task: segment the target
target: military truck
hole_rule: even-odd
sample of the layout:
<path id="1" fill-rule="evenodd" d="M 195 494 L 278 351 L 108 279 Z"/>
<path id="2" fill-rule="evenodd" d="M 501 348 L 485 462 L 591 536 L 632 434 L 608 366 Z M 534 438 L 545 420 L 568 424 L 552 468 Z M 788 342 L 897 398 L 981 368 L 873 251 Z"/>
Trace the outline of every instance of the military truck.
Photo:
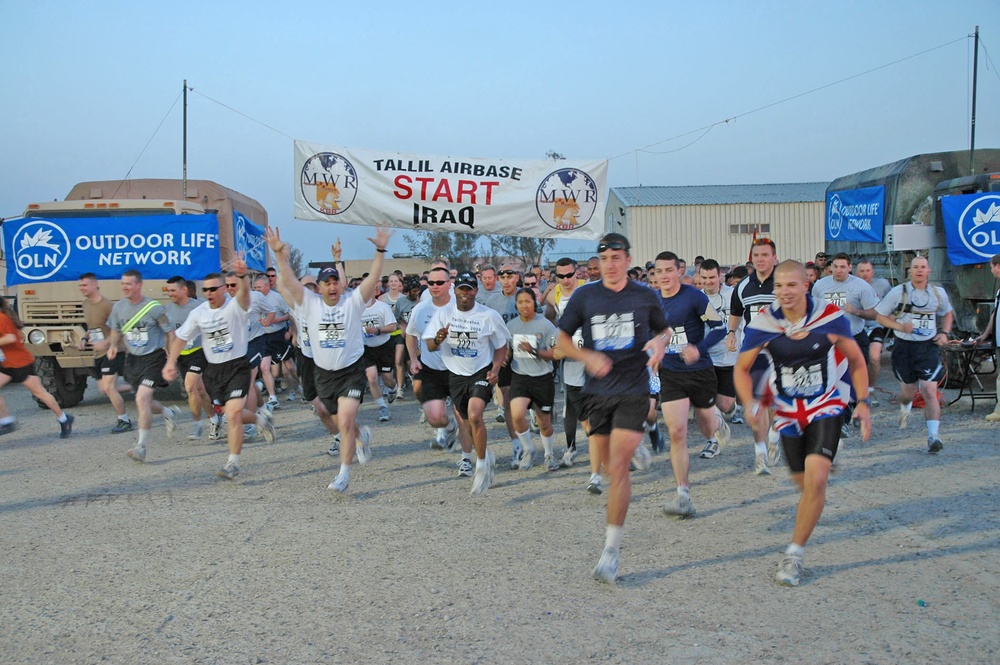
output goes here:
<path id="1" fill-rule="evenodd" d="M 831 196 L 844 191 L 884 186 L 884 233 L 880 242 L 830 240 L 828 230 L 825 251 L 830 255 L 843 251 L 855 258 L 864 257 L 873 261 L 877 274 L 895 283 L 906 280 L 909 263 L 918 253 L 928 258 L 931 270 L 931 282 L 942 285 L 948 292 L 955 311 L 955 331 L 981 331 L 986 326 L 995 289 L 993 278 L 988 264 L 952 266 L 948 258 L 940 199 L 945 196 L 1000 190 L 1000 149 L 975 150 L 976 175 L 969 175 L 969 151 L 957 151 L 922 154 L 835 179 L 827 189 L 827 226 L 831 224 Z"/>
<path id="2" fill-rule="evenodd" d="M 266 263 L 267 251 L 258 240 L 248 242 L 241 232 L 246 219 L 261 227 L 267 226 L 267 213 L 258 201 L 211 181 L 189 179 L 185 199 L 182 180 L 162 179 L 139 179 L 126 181 L 99 181 L 79 183 L 72 188 L 64 201 L 29 204 L 23 216 L 27 218 L 92 218 L 102 232 L 128 231 L 129 217 L 156 215 L 183 215 L 200 216 L 213 212 L 218 216 L 220 265 L 224 266 L 236 256 L 237 248 L 250 253 L 248 264 L 255 260 Z M 24 325 L 22 332 L 27 348 L 36 356 L 36 370 L 48 391 L 53 394 L 62 407 L 70 407 L 81 401 L 93 370 L 95 353 L 88 343 L 83 352 L 77 348 L 86 331 L 82 300 L 76 280 L 23 284 L 17 287 L 17 311 Z M 166 302 L 167 298 L 165 279 L 143 279 L 143 295 Z M 113 301 L 122 297 L 119 280 L 106 279 L 99 282 L 102 294 Z M 200 279 L 203 275 L 185 275 L 186 279 Z"/>

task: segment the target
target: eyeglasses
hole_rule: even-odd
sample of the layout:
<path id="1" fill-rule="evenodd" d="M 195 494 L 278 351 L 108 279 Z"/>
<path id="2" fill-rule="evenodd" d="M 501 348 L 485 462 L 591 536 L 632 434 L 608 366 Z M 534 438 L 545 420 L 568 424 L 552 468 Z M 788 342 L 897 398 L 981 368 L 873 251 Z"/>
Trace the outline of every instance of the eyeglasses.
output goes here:
<path id="1" fill-rule="evenodd" d="M 607 250 L 617 250 L 628 251 L 629 247 L 627 244 L 619 241 L 611 241 L 609 242 L 603 242 L 598 245 L 597 252 L 601 253 Z"/>
<path id="2" fill-rule="evenodd" d="M 570 273 L 562 274 L 560 273 L 556 273 L 556 277 L 560 279 L 568 279 L 574 277 L 575 277 L 576 273 L 575 272 L 571 272 Z"/>
<path id="3" fill-rule="evenodd" d="M 225 287 L 221 286 L 202 287 L 202 291 L 205 293 L 213 293 L 220 289 Z"/>
<path id="4" fill-rule="evenodd" d="M 227 283 L 226 286 L 228 288 L 237 288 L 238 284 L 236 283 Z"/>
<path id="5" fill-rule="evenodd" d="M 519 274 L 515 271 L 511 270 L 500 270 L 497 274 L 502 277 L 505 276 L 509 276 Z"/>
<path id="6" fill-rule="evenodd" d="M 425 283 L 430 286 L 441 286 L 450 283 L 446 280 L 429 280 Z"/>

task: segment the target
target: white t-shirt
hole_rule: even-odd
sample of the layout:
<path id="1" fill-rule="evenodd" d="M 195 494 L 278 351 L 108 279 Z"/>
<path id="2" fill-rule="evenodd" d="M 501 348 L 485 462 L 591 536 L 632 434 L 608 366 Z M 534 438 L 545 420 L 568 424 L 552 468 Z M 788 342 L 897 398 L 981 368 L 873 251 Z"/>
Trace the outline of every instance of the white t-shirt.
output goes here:
<path id="1" fill-rule="evenodd" d="M 583 387 L 585 380 L 585 366 L 583 362 L 572 360 L 566 357 L 562 362 L 563 380 L 566 385 L 577 387 Z M 562 291 L 558 300 L 554 299 L 553 305 L 556 312 L 556 321 L 558 322 L 566 306 L 579 287 L 578 285 L 569 295 Z M 574 332 L 571 339 L 578 349 L 583 348 L 582 328 Z"/>
<path id="2" fill-rule="evenodd" d="M 376 300 L 372 305 L 364 310 L 361 317 L 361 325 L 364 337 L 363 342 L 366 347 L 375 347 L 380 346 L 389 341 L 390 333 L 386 333 L 375 335 L 370 335 L 363 330 L 370 327 L 380 328 L 384 327 L 392 323 L 396 323 L 396 318 L 391 306 L 380 300 Z"/>
<path id="3" fill-rule="evenodd" d="M 297 332 L 297 337 L 298 347 L 305 357 L 312 359 L 313 355 L 309 330 L 304 317 L 300 306 L 296 305 L 292 307 L 292 316 L 296 324 Z"/>
<path id="4" fill-rule="evenodd" d="M 407 323 L 406 334 L 417 338 L 420 356 L 419 360 L 424 367 L 440 371 L 448 370 L 441 357 L 441 351 L 429 351 L 424 334 L 428 324 L 438 311 L 447 308 L 452 302 L 451 300 L 438 308 L 432 300 L 420 301 L 413 309 L 410 314 L 409 322 Z M 433 329 L 435 334 L 438 329 Z"/>
<path id="5" fill-rule="evenodd" d="M 187 342 L 194 339 L 200 335 L 202 339 L 202 348 L 209 363 L 219 364 L 247 356 L 248 332 L 248 312 L 242 308 L 235 297 L 230 297 L 220 308 L 212 309 L 209 302 L 205 301 L 191 312 L 185 321 L 176 332 L 177 337 Z"/>
<path id="6" fill-rule="evenodd" d="M 449 325 L 448 336 L 440 347 L 442 361 L 449 371 L 460 376 L 471 376 L 485 367 L 492 364 L 495 351 L 508 343 L 510 336 L 502 317 L 494 310 L 477 302 L 470 311 L 461 312 L 453 302 L 438 311 L 428 323 L 422 335 L 424 339 L 433 339 L 441 328 Z"/>
<path id="7" fill-rule="evenodd" d="M 709 350 L 710 356 L 714 365 L 720 367 L 734 367 L 741 344 L 743 322 L 742 318 L 736 334 L 736 351 L 728 351 L 727 342 L 728 335 Z M 724 324 L 728 326 L 728 319 L 730 312 L 730 306 L 733 288 L 727 285 L 720 285 L 720 293 L 713 295 L 705 294 L 708 298 L 710 304 L 719 315 Z M 708 330 L 706 325 L 706 335 Z"/>
<path id="8" fill-rule="evenodd" d="M 301 306 L 302 318 L 308 328 L 314 361 L 318 367 L 330 371 L 346 368 L 354 363 L 362 356 L 364 347 L 362 340 L 361 325 L 361 315 L 365 308 L 365 303 L 360 291 L 356 289 L 348 295 L 343 295 L 336 306 L 328 306 L 321 296 L 305 289 Z"/>

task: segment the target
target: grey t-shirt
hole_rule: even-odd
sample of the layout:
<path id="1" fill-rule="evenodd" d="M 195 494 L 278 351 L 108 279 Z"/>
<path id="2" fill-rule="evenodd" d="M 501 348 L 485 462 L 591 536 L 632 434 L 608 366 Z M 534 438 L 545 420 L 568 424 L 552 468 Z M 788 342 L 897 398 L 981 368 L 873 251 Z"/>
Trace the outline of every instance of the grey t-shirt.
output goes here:
<path id="1" fill-rule="evenodd" d="M 847 275 L 847 279 L 843 282 L 839 282 L 831 275 L 819 280 L 814 286 L 812 292 L 813 297 L 818 300 L 825 300 L 843 309 L 847 305 L 859 310 L 872 309 L 878 304 L 879 300 L 872 286 L 864 280 L 853 275 Z M 857 335 L 865 329 L 866 320 L 845 311 L 844 315 L 850 323 L 851 335 Z"/>
<path id="2" fill-rule="evenodd" d="M 897 330 L 893 332 L 896 338 L 910 341 L 929 341 L 937 334 L 937 317 L 943 316 L 952 310 L 949 298 L 943 288 L 928 284 L 926 289 L 915 289 L 910 281 L 892 288 L 882 301 L 875 308 L 879 314 L 895 318 L 897 322 L 904 323 L 909 322 L 913 323 L 913 330 L 910 334 Z M 902 311 L 897 311 L 902 306 Z"/>
<path id="3" fill-rule="evenodd" d="M 266 294 L 260 293 L 263 299 L 264 317 L 269 313 L 274 312 L 276 316 L 287 316 L 291 313 L 288 305 L 277 291 L 271 290 Z M 284 330 L 287 326 L 287 321 L 283 321 L 263 327 L 265 334 L 277 332 Z"/>
<path id="4" fill-rule="evenodd" d="M 499 313 L 505 323 L 517 318 L 519 316 L 516 309 L 516 291 L 512 294 L 508 296 L 503 294 L 502 290 L 499 290 L 489 298 L 485 304 Z"/>
<path id="5" fill-rule="evenodd" d="M 529 376 L 542 376 L 553 372 L 553 362 L 535 357 L 530 353 L 520 348 L 522 342 L 527 342 L 536 350 L 546 350 L 554 348 L 557 330 L 553 324 L 543 316 L 536 315 L 529 321 L 522 321 L 519 316 L 507 322 L 507 326 L 512 336 L 512 371 L 518 374 Z"/>
<path id="6" fill-rule="evenodd" d="M 193 299 L 189 299 L 185 305 L 178 305 L 172 301 L 165 305 L 167 315 L 171 323 L 172 329 L 176 331 L 185 322 L 192 311 L 205 301 L 201 301 Z M 196 349 L 202 346 L 200 334 L 186 343 L 185 350 L 191 350 Z"/>
<path id="7" fill-rule="evenodd" d="M 411 300 L 406 297 L 400 297 L 392 306 L 395 315 L 398 323 L 401 329 L 405 327 L 409 320 L 414 307 L 418 304 L 419 300 Z"/>
<path id="8" fill-rule="evenodd" d="M 133 355 L 147 355 L 165 347 L 168 332 L 173 329 L 163 305 L 144 296 L 138 304 L 133 304 L 127 299 L 123 298 L 115 303 L 108 320 L 109 329 L 120 331 L 124 340 L 126 351 Z M 150 303 L 155 303 L 135 324 L 123 331 L 123 327 Z"/>

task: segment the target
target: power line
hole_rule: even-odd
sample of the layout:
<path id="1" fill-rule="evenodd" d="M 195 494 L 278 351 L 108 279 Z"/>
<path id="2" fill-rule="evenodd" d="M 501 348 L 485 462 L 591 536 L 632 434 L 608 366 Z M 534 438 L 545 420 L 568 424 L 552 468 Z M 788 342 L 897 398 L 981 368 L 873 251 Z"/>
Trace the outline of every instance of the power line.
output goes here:
<path id="1" fill-rule="evenodd" d="M 194 88 L 189 87 L 189 90 L 229 110 L 279 134 L 295 141 L 295 138 L 257 119 L 230 106 L 204 94 Z"/>
<path id="2" fill-rule="evenodd" d="M 996 67 L 993 63 L 985 44 L 984 43 L 981 35 L 979 41 L 979 42 L 983 49 L 985 54 L 988 68 L 990 68 L 1000 82 L 1000 74 Z"/>
<path id="3" fill-rule="evenodd" d="M 145 145 L 123 178 L 110 198 L 114 198 L 128 179 L 134 168 L 172 111 L 183 93 L 183 92 L 177 96 Z"/>

